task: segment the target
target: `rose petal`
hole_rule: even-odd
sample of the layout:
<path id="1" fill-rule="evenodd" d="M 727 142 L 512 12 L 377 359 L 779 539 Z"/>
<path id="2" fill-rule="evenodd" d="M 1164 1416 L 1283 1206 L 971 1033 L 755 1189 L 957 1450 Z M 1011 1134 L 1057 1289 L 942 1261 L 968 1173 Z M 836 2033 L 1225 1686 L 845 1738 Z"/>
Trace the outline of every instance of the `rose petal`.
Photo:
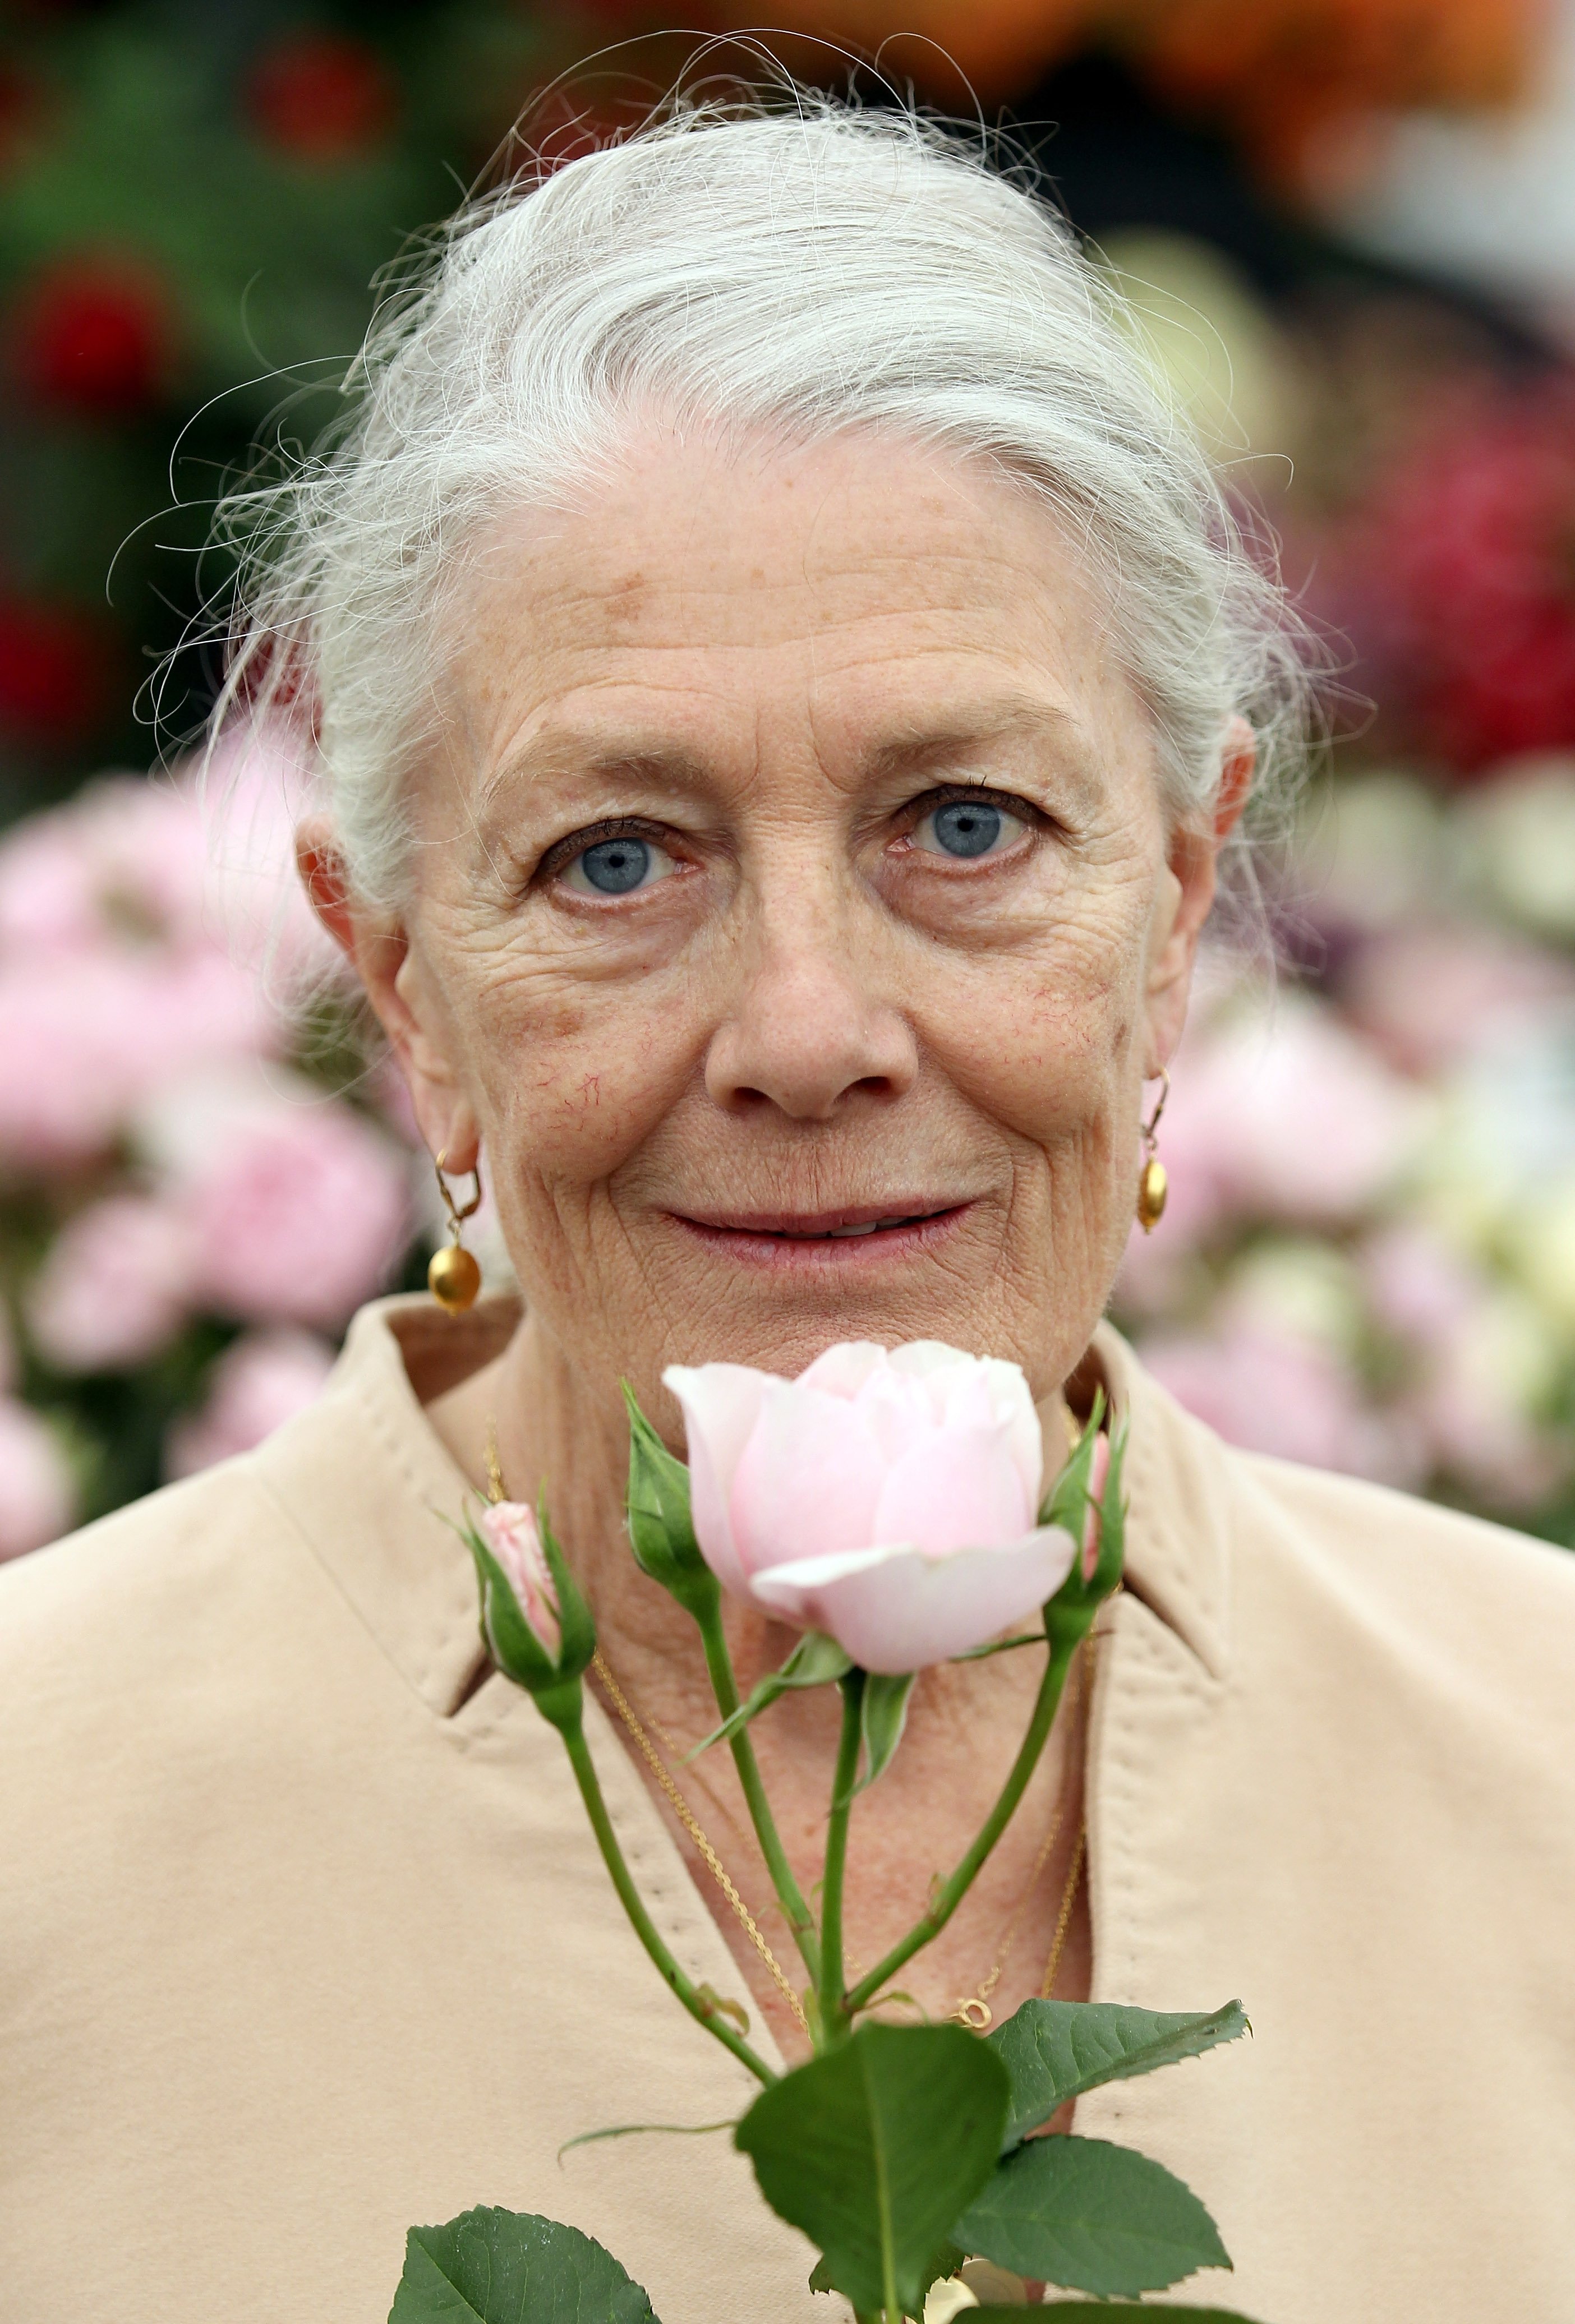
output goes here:
<path id="1" fill-rule="evenodd" d="M 743 1366 L 714 1363 L 695 1368 L 675 1366 L 665 1369 L 662 1380 L 677 1400 L 684 1414 L 690 1476 L 691 1512 L 697 1541 L 709 1566 L 724 1587 L 741 1594 L 747 1591 L 747 1579 L 734 1539 L 730 1508 L 734 1475 L 740 1456 L 759 1416 L 765 1391 L 775 1377 Z"/>
<path id="2" fill-rule="evenodd" d="M 730 1503 L 732 1537 L 741 1566 L 750 1574 L 811 1554 L 867 1547 L 874 1537 L 876 1509 L 888 1467 L 859 1409 L 839 1397 L 805 1389 L 797 1384 L 769 1379 L 757 1420 L 734 1471 Z"/>
<path id="3" fill-rule="evenodd" d="M 813 1558 L 754 1574 L 751 1594 L 793 1624 L 826 1630 L 865 1670 L 898 1675 L 951 1658 L 986 1642 L 1039 1608 L 1064 1582 L 1076 1555 L 1076 1545 L 1063 1528 L 1043 1528 L 1008 1547 L 959 1551 L 934 1559 L 905 1545 Z"/>
<path id="4" fill-rule="evenodd" d="M 872 1373 L 887 1363 L 886 1351 L 875 1342 L 845 1342 L 828 1349 L 797 1377 L 794 1385 L 852 1400 Z"/>
<path id="5" fill-rule="evenodd" d="M 906 1447 L 895 1460 L 880 1495 L 872 1533 L 874 1543 L 904 1542 L 931 1554 L 953 1553 L 981 1544 L 1016 1542 L 1032 1528 L 1038 1510 L 1026 1494 L 1012 1452 L 1008 1426 L 959 1428 L 926 1434 Z"/>

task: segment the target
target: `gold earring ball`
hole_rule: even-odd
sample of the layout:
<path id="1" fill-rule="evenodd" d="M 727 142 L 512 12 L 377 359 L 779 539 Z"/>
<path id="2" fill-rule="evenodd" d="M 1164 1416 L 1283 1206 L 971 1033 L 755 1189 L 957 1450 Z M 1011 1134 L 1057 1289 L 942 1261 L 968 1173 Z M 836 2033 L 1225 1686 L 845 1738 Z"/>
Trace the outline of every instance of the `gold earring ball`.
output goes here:
<path id="1" fill-rule="evenodd" d="M 434 1253 L 428 1269 L 428 1288 L 432 1296 L 447 1313 L 458 1315 L 473 1306 L 481 1287 L 481 1269 L 473 1253 L 456 1243 L 443 1247 Z"/>
<path id="2" fill-rule="evenodd" d="M 1168 1183 L 1165 1166 L 1156 1157 L 1150 1156 L 1140 1174 L 1137 1207 L 1137 1218 L 1145 1233 L 1150 1232 L 1163 1215 L 1167 1197 Z"/>

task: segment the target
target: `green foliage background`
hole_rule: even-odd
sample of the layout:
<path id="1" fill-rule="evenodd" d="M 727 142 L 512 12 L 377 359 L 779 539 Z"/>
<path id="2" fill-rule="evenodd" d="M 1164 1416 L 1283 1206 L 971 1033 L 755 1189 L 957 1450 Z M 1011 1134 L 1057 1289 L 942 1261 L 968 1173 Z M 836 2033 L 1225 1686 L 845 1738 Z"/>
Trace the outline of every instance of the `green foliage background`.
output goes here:
<path id="1" fill-rule="evenodd" d="M 373 305 L 370 281 L 485 171 L 521 108 L 569 64 L 620 36 L 616 23 L 555 7 L 549 16 L 502 0 L 297 8 L 267 0 L 144 5 L 13 14 L 0 60 L 0 670 L 10 623 L 22 653 L 27 619 L 41 608 L 81 639 L 71 677 L 46 710 L 19 716 L 0 677 L 0 821 L 70 791 L 85 773 L 115 761 L 138 768 L 152 758 L 153 675 L 226 578 L 221 563 L 202 552 L 216 491 L 244 465 L 265 422 L 308 438 L 332 417 L 336 380 L 358 345 Z M 38 285 L 106 267 L 131 269 L 147 287 L 158 356 L 143 389 L 94 401 L 39 388 L 29 350 Z M 213 652 L 191 648 L 173 665 L 157 699 L 165 740 L 177 739 L 201 717 L 212 681 Z M 257 91 L 282 58 L 292 61 L 304 134 L 260 117 Z M 572 134 L 568 103 L 543 116 L 544 134 Z"/>

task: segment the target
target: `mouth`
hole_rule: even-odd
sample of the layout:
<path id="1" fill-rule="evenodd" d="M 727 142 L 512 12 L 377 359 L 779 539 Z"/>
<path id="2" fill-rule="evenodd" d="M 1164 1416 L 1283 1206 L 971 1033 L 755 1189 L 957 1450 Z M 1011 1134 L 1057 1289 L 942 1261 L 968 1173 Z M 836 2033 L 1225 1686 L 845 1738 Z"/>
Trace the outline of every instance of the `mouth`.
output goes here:
<path id="1" fill-rule="evenodd" d="M 838 1266 L 904 1256 L 926 1249 L 950 1233 L 972 1204 L 966 1198 L 907 1195 L 876 1204 L 843 1207 L 815 1213 L 741 1213 L 705 1215 L 671 1213 L 677 1223 L 707 1244 L 744 1262 L 782 1268 Z"/>

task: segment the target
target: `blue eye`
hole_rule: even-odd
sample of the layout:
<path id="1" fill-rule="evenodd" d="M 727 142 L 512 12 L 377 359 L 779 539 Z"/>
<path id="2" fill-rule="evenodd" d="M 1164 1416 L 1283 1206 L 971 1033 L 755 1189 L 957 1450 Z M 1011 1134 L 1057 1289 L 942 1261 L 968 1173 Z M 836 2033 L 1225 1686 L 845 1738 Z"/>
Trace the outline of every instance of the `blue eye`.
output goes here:
<path id="1" fill-rule="evenodd" d="M 941 853 L 958 860 L 983 858 L 1017 836 L 1024 827 L 1018 819 L 989 799 L 959 798 L 942 805 L 925 816 L 913 835 L 924 852 Z"/>
<path id="2" fill-rule="evenodd" d="M 586 849 L 576 860 L 571 871 L 579 871 L 586 886 L 600 893 L 615 896 L 629 893 L 644 885 L 652 870 L 654 851 L 649 843 L 636 836 L 620 836 L 601 842 Z"/>

